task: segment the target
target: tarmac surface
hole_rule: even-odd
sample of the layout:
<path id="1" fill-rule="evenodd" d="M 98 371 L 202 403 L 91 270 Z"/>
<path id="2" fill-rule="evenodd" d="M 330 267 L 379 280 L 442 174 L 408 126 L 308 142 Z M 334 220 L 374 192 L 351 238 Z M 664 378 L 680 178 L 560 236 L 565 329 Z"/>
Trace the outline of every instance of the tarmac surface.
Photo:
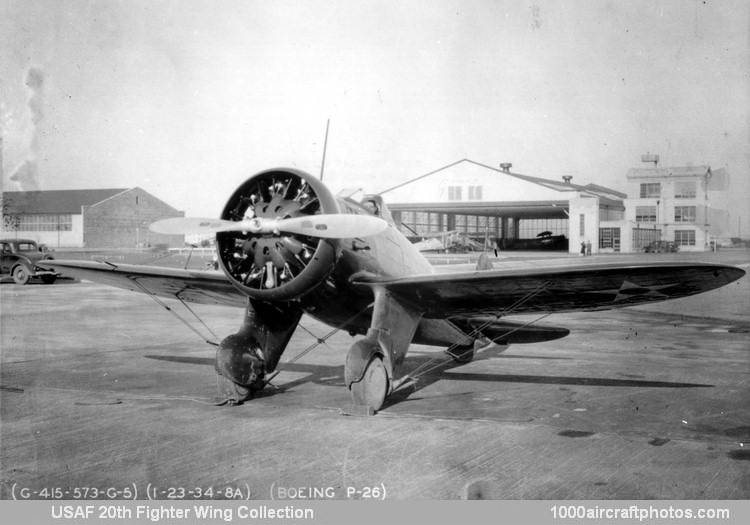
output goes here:
<path id="1" fill-rule="evenodd" d="M 53 285 L 0 283 L 0 499 L 48 499 L 153 497 L 282 499 L 300 497 L 323 499 L 727 499 L 750 499 L 750 277 L 700 296 L 633 308 L 593 313 L 552 315 L 541 322 L 569 327 L 569 337 L 545 343 L 490 348 L 464 367 L 447 364 L 429 372 L 414 386 L 395 393 L 388 405 L 375 416 L 344 416 L 351 399 L 343 383 L 344 357 L 354 339 L 340 332 L 282 372 L 274 381 L 276 387 L 239 407 L 215 407 L 214 349 L 147 296 L 100 285 L 63 279 Z M 240 328 L 242 310 L 194 305 L 193 310 L 220 339 Z M 282 362 L 316 342 L 331 329 L 304 316 Z M 749 268 L 748 250 L 715 253 L 655 255 L 651 258 L 723 262 Z M 406 366 L 416 368 L 442 353 L 434 347 L 412 346 Z M 555 264 L 581 263 L 580 259 L 562 255 Z M 514 256 L 495 265 L 528 264 Z M 195 321 L 177 302 L 168 303 L 184 316 Z M 616 256 L 625 263 L 641 260 L 634 256 Z"/>

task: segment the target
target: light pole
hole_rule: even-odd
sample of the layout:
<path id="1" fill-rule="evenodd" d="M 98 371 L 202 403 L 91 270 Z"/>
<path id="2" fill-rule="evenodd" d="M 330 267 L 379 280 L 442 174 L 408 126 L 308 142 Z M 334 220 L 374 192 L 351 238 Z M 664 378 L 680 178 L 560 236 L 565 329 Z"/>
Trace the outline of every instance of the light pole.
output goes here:
<path id="1" fill-rule="evenodd" d="M 659 221 L 660 215 L 660 200 L 657 200 L 656 203 L 657 204 L 656 209 L 656 225 L 660 225 Z M 663 229 L 661 226 L 659 229 L 659 241 L 663 240 Z"/>

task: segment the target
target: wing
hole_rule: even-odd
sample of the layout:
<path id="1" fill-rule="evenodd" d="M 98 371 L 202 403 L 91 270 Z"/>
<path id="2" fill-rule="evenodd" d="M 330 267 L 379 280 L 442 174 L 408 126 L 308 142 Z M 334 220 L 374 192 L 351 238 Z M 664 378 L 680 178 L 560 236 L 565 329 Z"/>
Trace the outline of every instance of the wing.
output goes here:
<path id="1" fill-rule="evenodd" d="M 67 276 L 94 281 L 129 290 L 147 293 L 168 298 L 176 298 L 195 303 L 239 307 L 246 307 L 248 298 L 234 288 L 224 274 L 219 272 L 188 270 L 161 267 L 68 260 L 41 261 L 39 266 L 47 266 L 55 268 Z"/>
<path id="2" fill-rule="evenodd" d="M 429 318 L 470 317 L 512 310 L 514 314 L 604 310 L 687 296 L 717 288 L 742 277 L 746 273 L 738 268 L 724 265 L 675 263 L 671 264 L 625 266 L 613 264 L 581 265 L 570 267 L 477 271 L 452 274 L 434 274 L 391 279 L 364 273 L 353 276 L 352 283 L 382 287 Z"/>

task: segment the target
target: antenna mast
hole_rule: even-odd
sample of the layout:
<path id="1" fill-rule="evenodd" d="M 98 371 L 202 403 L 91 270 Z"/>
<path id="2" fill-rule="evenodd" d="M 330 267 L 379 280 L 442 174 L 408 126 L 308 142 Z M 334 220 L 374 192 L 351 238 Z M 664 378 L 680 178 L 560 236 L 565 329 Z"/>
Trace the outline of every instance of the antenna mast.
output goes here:
<path id="1" fill-rule="evenodd" d="M 325 137 L 324 142 L 324 147 L 321 167 L 320 178 L 321 182 L 323 179 L 324 171 L 326 155 L 328 135 L 330 122 L 330 118 L 327 121 Z"/>

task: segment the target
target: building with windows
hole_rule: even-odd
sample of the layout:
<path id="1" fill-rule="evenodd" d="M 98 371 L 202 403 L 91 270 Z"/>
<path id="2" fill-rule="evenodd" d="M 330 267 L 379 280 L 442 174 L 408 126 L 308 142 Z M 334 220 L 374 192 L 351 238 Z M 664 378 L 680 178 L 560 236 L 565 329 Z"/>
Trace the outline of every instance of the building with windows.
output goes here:
<path id="1" fill-rule="evenodd" d="M 184 241 L 184 236 L 155 234 L 148 229 L 149 224 L 159 219 L 184 216 L 184 212 L 179 211 L 138 187 L 127 189 L 67 190 L 21 192 L 2 192 L 3 212 L 2 236 L 30 238 L 52 247 L 121 248 L 147 247 L 156 245 L 181 246 Z"/>
<path id="2" fill-rule="evenodd" d="M 624 227 L 633 232 L 631 251 L 637 251 L 653 239 L 675 242 L 681 251 L 702 251 L 711 249 L 713 241 L 728 229 L 728 211 L 724 208 L 725 196 L 729 186 L 729 177 L 725 170 L 712 171 L 710 166 L 658 167 L 658 155 L 642 156 L 644 162 L 654 162 L 654 168 L 631 168 L 626 175 L 629 198 L 625 200 L 626 212 Z M 644 234 L 653 231 L 651 235 Z"/>

